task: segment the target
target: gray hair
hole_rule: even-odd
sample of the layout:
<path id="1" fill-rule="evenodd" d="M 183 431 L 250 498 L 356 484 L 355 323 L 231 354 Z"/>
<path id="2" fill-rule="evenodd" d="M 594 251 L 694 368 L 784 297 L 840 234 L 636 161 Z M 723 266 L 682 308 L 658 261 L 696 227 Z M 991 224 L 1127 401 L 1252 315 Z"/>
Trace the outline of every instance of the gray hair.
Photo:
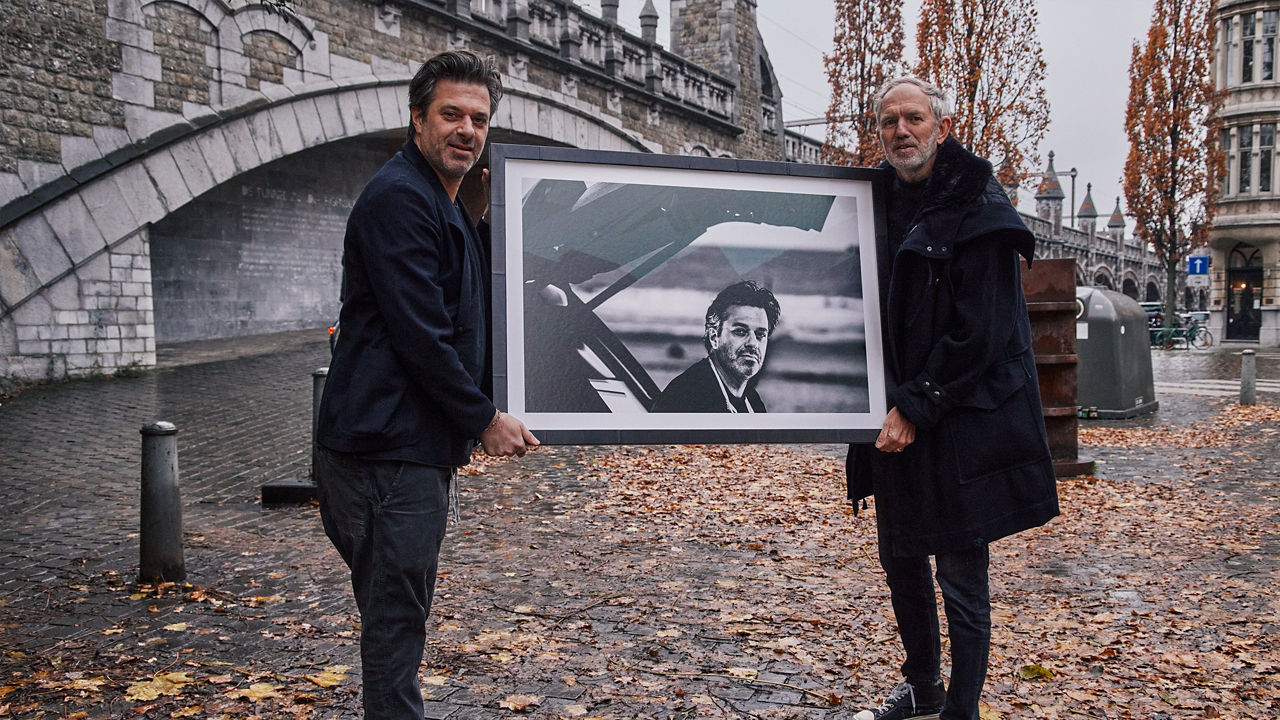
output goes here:
<path id="1" fill-rule="evenodd" d="M 910 84 L 921 90 L 928 98 L 930 108 L 936 121 L 953 114 L 952 106 L 947 92 L 926 81 L 914 76 L 899 76 L 886 81 L 879 89 L 873 97 L 873 111 L 878 119 L 883 107 L 884 99 L 890 91 L 901 85 Z"/>

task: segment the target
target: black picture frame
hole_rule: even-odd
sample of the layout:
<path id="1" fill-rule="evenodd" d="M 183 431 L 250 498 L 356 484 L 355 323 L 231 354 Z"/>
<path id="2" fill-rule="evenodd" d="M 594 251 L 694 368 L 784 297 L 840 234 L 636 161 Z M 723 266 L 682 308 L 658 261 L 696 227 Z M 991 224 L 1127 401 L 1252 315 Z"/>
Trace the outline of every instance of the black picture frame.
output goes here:
<path id="1" fill-rule="evenodd" d="M 877 258 L 885 233 L 883 206 L 885 174 L 879 170 L 733 159 L 585 150 L 495 143 L 490 149 L 494 390 L 497 406 L 521 418 L 545 444 L 862 442 L 876 437 L 886 412 Z M 707 307 L 720 291 L 747 279 L 771 291 L 782 313 L 762 349 L 735 356 L 723 324 L 707 330 Z M 749 376 L 748 402 L 729 395 L 724 379 Z M 695 389 L 657 400 L 672 379 L 687 370 L 689 376 L 678 386 Z M 670 406 L 674 400 L 697 412 L 650 412 L 655 403 Z M 705 411 L 714 402 L 723 397 L 725 411 Z M 747 308 L 758 319 L 768 313 Z"/>

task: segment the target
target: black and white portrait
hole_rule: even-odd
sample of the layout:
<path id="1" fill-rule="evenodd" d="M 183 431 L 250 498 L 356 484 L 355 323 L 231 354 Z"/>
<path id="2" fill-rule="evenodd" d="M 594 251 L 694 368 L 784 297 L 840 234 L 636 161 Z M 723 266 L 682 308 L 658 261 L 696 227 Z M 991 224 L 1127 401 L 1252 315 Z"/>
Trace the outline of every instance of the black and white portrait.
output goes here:
<path id="1" fill-rule="evenodd" d="M 495 288 L 495 307 L 504 327 L 498 386 L 511 411 L 545 432 L 582 430 L 595 439 L 615 432 L 619 442 L 682 438 L 732 440 L 740 429 L 744 441 L 766 436 L 818 440 L 848 435 L 841 430 L 876 425 L 884 412 L 881 375 L 871 182 L 844 179 L 586 162 L 553 162 L 519 159 L 519 146 L 495 146 L 495 183 L 502 184 L 495 203 L 495 267 L 505 271 Z M 610 157 L 621 154 L 558 150 L 567 156 Z"/>
<path id="2" fill-rule="evenodd" d="M 703 332 L 703 344 L 708 354 L 675 377 L 655 399 L 648 412 L 766 412 L 766 407 L 754 386 L 766 359 L 769 340 L 781 314 L 779 303 L 771 291 L 751 280 L 741 280 L 719 292 L 707 310 Z"/>

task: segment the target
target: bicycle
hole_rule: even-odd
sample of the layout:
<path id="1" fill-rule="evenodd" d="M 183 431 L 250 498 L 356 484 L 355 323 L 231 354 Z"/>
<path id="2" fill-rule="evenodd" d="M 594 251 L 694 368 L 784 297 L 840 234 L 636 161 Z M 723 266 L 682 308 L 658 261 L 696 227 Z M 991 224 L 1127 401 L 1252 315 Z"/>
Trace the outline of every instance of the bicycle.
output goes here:
<path id="1" fill-rule="evenodd" d="M 1151 331 L 1151 345 L 1166 350 L 1172 349 L 1181 345 L 1186 348 L 1204 349 L 1212 346 L 1214 339 L 1211 332 L 1197 321 L 1191 320 L 1188 326 L 1182 327 L 1162 328 Z"/>
<path id="2" fill-rule="evenodd" d="M 1213 345 L 1214 339 L 1211 332 L 1205 327 L 1199 323 L 1195 323 L 1187 340 L 1189 345 L 1198 349 L 1204 349 Z"/>

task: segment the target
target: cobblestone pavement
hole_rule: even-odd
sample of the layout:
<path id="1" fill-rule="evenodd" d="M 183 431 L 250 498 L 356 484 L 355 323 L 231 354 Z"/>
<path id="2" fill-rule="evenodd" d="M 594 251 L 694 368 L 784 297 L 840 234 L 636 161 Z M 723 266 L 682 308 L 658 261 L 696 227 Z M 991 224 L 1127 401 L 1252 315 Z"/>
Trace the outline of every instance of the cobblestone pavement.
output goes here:
<path id="1" fill-rule="evenodd" d="M 0 403 L 0 644 L 8 664 L 0 672 L 29 672 L 37 659 L 55 668 L 91 657 L 123 657 L 162 672 L 182 669 L 185 657 L 219 658 L 243 677 L 287 683 L 336 665 L 354 668 L 317 706 L 316 717 L 356 717 L 358 665 L 356 616 L 342 563 L 323 536 L 315 506 L 263 509 L 258 489 L 265 481 L 306 476 L 309 462 L 311 371 L 327 362 L 327 344 L 318 331 L 164 348 L 157 369 L 133 376 L 32 387 Z M 557 594 L 555 572 L 608 570 L 613 578 L 660 568 L 688 597 L 670 599 L 670 614 L 712 595 L 735 551 L 686 543 L 678 556 L 591 536 L 589 530 L 562 523 L 565 497 L 587 503 L 596 491 L 579 477 L 598 449 L 546 448 L 520 462 L 497 462 L 462 483 L 462 521 L 446 539 L 433 633 L 457 632 L 460 620 L 450 612 L 451 599 L 480 589 L 494 593 L 493 606 L 513 613 Z M 189 588 L 148 594 L 136 588 L 140 426 L 162 419 L 177 425 Z M 557 717 L 590 690 L 589 683 L 542 677 L 513 688 L 483 674 L 428 677 L 428 718 L 510 717 L 497 703 L 512 692 L 548 698 L 527 717 Z M 723 699 L 744 714 L 815 718 L 842 716 L 804 692 L 822 685 L 797 664 L 779 661 L 752 668 L 769 685 L 733 683 L 731 678 L 689 678 L 690 690 Z M 639 639 L 654 636 L 660 623 L 629 615 L 603 591 L 580 597 L 578 620 L 588 620 L 610 652 L 647 652 Z M 1164 383 L 1239 378 L 1239 346 L 1209 351 L 1153 351 L 1156 379 Z M 1155 414 L 1110 424 L 1117 426 L 1176 424 L 1205 418 L 1229 401 L 1222 397 L 1170 393 Z M 1177 465 L 1156 455 L 1101 449 L 1098 474 L 1167 474 Z M 90 718 L 135 717 L 139 701 L 124 701 L 117 693 L 108 705 L 70 703 Z M 620 717 L 684 717 L 659 706 L 594 708 L 591 713 Z M 1280 351 L 1263 349 L 1257 360 L 1259 378 L 1280 379 Z M 1264 495 L 1275 499 L 1278 451 L 1274 446 L 1263 459 Z M 1246 559 L 1274 573 L 1278 550 L 1271 544 Z M 732 653 L 740 637 L 699 637 L 710 650 Z M 64 691 L 38 698 L 50 718 Z M 843 454 L 839 446 L 809 448 L 831 458 Z M 1262 394 L 1259 401 L 1280 404 L 1280 394 Z M 594 557 L 589 548 L 598 541 L 608 551 Z M 429 666 L 457 661 L 428 656 Z M 512 625 L 508 614 L 491 631 Z M 842 486 L 832 483 L 833 499 L 838 501 Z M 542 619 L 559 627 L 567 618 Z M 222 667 L 202 660 L 204 671 Z M 0 675 L 0 708 L 6 702 Z M 476 587 L 457 581 L 464 573 Z M 41 712 L 27 704 L 28 717 Z"/>

